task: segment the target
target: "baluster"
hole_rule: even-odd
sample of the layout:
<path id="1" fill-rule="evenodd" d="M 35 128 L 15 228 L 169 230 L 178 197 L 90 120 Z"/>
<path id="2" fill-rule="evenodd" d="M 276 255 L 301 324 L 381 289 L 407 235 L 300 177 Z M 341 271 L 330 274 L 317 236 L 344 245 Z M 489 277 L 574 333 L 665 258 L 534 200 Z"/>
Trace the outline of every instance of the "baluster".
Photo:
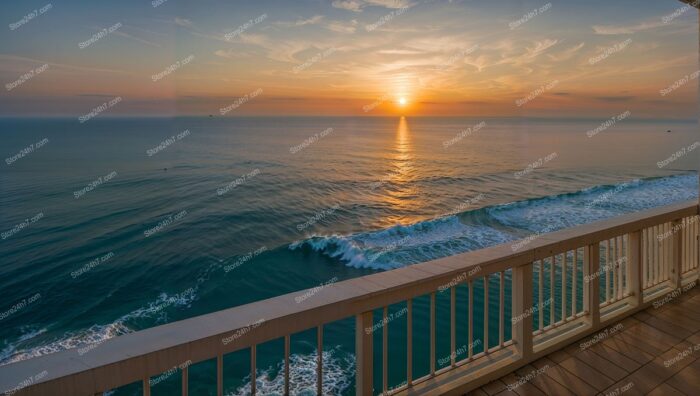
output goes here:
<path id="1" fill-rule="evenodd" d="M 356 355 L 356 394 L 359 396 L 373 394 L 373 337 L 371 331 L 366 330 L 372 328 L 373 322 L 373 311 L 368 311 L 361 314 L 356 315 L 355 341 Z"/>
<path id="2" fill-rule="evenodd" d="M 499 343 L 501 347 L 504 347 L 505 340 L 504 339 L 504 315 L 505 309 L 504 305 L 505 293 L 505 271 L 501 271 L 500 276 L 500 293 L 499 297 L 500 301 L 499 306 Z"/>
<path id="3" fill-rule="evenodd" d="M 410 387 L 412 384 L 412 371 L 413 349 L 413 340 L 412 317 L 413 313 L 412 306 L 412 299 L 409 298 L 407 301 L 407 385 Z"/>
<path id="4" fill-rule="evenodd" d="M 578 262 L 578 247 L 573 251 L 572 286 L 572 307 L 571 311 L 574 318 L 577 314 L 577 298 L 578 300 L 577 291 L 577 284 Z"/>
<path id="5" fill-rule="evenodd" d="M 382 332 L 383 339 L 382 344 L 383 351 L 382 356 L 382 373 L 383 393 L 387 395 L 388 389 L 388 339 L 389 341 L 388 332 L 388 306 L 385 306 L 383 310 L 383 317 L 382 321 L 383 325 Z"/>
<path id="6" fill-rule="evenodd" d="M 672 249 L 671 242 L 673 241 L 673 237 L 669 238 L 667 234 L 669 230 L 668 223 L 664 225 L 664 235 L 663 239 L 664 243 L 664 280 L 671 280 L 672 276 L 671 270 L 672 272 L 673 265 L 671 261 Z"/>
<path id="7" fill-rule="evenodd" d="M 473 357 L 473 339 L 474 335 L 473 324 L 473 282 L 470 278 L 468 286 L 469 288 L 468 325 L 468 357 L 470 361 Z"/>
<path id="8" fill-rule="evenodd" d="M 604 266 L 605 273 L 605 299 L 606 303 L 610 302 L 611 297 L 610 292 L 610 268 L 609 264 L 610 258 L 610 240 L 605 240 L 605 268 Z"/>
<path id="9" fill-rule="evenodd" d="M 621 262 L 622 256 L 622 249 L 624 248 L 623 241 L 623 237 L 616 237 L 616 249 L 615 270 L 617 274 L 617 284 L 616 289 L 617 291 L 616 296 L 616 300 L 621 300 L 623 292 L 622 290 L 623 282 Z"/>
<path id="10" fill-rule="evenodd" d="M 555 256 L 551 256 L 550 259 L 550 319 L 550 328 L 554 327 L 556 322 L 555 313 Z"/>
<path id="11" fill-rule="evenodd" d="M 182 381 L 181 388 L 181 392 L 182 396 L 188 396 L 188 375 L 189 367 L 190 366 L 186 365 L 182 368 L 181 377 L 181 383 Z"/>
<path id="12" fill-rule="evenodd" d="M 561 311 L 561 318 L 563 322 L 567 322 L 567 300 L 566 295 L 568 287 L 567 286 L 567 252 L 562 253 L 562 257 L 561 264 L 562 262 L 561 280 L 561 292 L 562 296 Z"/>
<path id="13" fill-rule="evenodd" d="M 610 269 L 612 273 L 612 293 L 610 302 L 616 301 L 618 281 L 616 265 L 617 245 L 617 241 L 615 237 L 610 240 L 612 244 L 611 252 L 612 250 L 612 255 L 607 264 Z"/>
<path id="14" fill-rule="evenodd" d="M 216 363 L 217 361 L 217 395 L 219 396 L 223 396 L 223 355 L 218 353 Z"/>
<path id="15" fill-rule="evenodd" d="M 538 283 L 538 293 L 539 301 L 538 299 L 539 327 L 539 331 L 544 331 L 544 308 L 543 301 L 544 273 L 544 259 L 539 260 Z"/>
<path id="16" fill-rule="evenodd" d="M 284 378 L 285 376 L 284 383 L 284 395 L 289 396 L 290 392 L 290 353 L 291 345 L 290 335 L 286 335 L 284 338 Z"/>
<path id="17" fill-rule="evenodd" d="M 435 340 L 436 334 L 436 321 L 435 292 L 430 293 L 430 375 L 433 376 L 435 375 L 435 370 L 436 344 Z"/>
<path id="18" fill-rule="evenodd" d="M 642 268 L 644 272 L 645 280 L 643 289 L 650 287 L 652 275 L 650 264 L 652 259 L 651 258 L 651 252 L 650 237 L 651 233 L 649 228 L 644 229 L 643 250 L 645 256 L 643 263 L 644 263 Z"/>
<path id="19" fill-rule="evenodd" d="M 674 288 L 680 288 L 682 285 L 682 261 L 681 254 L 683 247 L 683 237 L 684 231 L 679 220 L 677 220 L 672 223 L 671 229 L 672 235 L 672 257 L 671 280 Z"/>
<path id="20" fill-rule="evenodd" d="M 650 260 L 651 282 L 650 286 L 655 286 L 658 282 L 658 248 L 658 244 L 656 236 L 657 226 L 653 226 L 651 229 L 650 239 L 651 261 Z"/>
<path id="21" fill-rule="evenodd" d="M 323 359 L 323 325 L 319 325 L 317 328 L 317 381 L 317 392 L 318 396 L 323 395 Z"/>
<path id="22" fill-rule="evenodd" d="M 598 328 L 600 324 L 600 285 L 598 281 L 594 276 L 598 274 L 600 261 L 599 260 L 600 248 L 597 242 L 585 247 L 584 252 L 584 274 L 590 280 L 584 289 L 584 309 L 587 313 L 589 323 L 592 328 Z"/>
<path id="23" fill-rule="evenodd" d="M 642 265 L 643 264 L 642 255 L 643 250 L 641 245 L 642 241 L 642 230 L 631 232 L 628 237 L 627 250 L 626 258 L 627 257 L 626 269 L 627 279 L 627 294 L 632 296 L 632 306 L 639 306 L 643 303 L 642 292 L 644 283 L 643 274 L 644 271 Z"/>
<path id="24" fill-rule="evenodd" d="M 484 331 L 483 335 L 484 343 L 484 353 L 488 353 L 489 347 L 489 322 L 488 318 L 489 304 L 489 275 L 484 276 L 484 310 L 483 315 Z"/>
<path id="25" fill-rule="evenodd" d="M 456 363 L 456 287 L 451 287 L 450 290 L 450 344 L 451 367 L 455 367 Z"/>
<path id="26" fill-rule="evenodd" d="M 520 358 L 526 361 L 531 359 L 533 352 L 533 320 L 532 316 L 533 302 L 533 294 L 532 289 L 534 264 L 531 263 L 513 268 L 512 273 L 512 309 L 513 341 Z"/>
<path id="27" fill-rule="evenodd" d="M 257 376 L 256 370 L 257 350 L 256 352 L 257 346 L 258 345 L 254 344 L 251 347 L 251 375 L 250 373 L 251 379 L 251 395 L 255 396 L 257 387 L 256 378 L 256 374 Z"/>

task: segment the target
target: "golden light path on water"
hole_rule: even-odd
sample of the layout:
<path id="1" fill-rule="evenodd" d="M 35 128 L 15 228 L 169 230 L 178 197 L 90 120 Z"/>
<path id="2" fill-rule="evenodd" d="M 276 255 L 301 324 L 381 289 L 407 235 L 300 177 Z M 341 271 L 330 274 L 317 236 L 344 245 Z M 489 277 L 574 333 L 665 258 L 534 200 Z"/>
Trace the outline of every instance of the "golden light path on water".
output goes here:
<path id="1" fill-rule="evenodd" d="M 382 219 L 382 223 L 395 225 L 396 224 L 407 224 L 416 220 L 412 214 L 416 207 L 421 207 L 420 198 L 420 192 L 415 183 L 417 177 L 413 144 L 411 132 L 406 117 L 402 116 L 397 127 L 392 154 L 392 161 L 389 182 L 389 186 L 383 196 L 383 200 L 393 211 L 394 213 Z"/>

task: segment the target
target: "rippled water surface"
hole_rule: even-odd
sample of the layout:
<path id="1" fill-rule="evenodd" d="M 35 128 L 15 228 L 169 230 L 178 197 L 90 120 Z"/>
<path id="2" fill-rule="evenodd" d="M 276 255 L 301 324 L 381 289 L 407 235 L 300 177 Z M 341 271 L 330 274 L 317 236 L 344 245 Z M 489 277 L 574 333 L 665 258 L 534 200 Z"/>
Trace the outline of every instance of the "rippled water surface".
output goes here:
<path id="1" fill-rule="evenodd" d="M 689 147 L 697 140 L 695 123 L 624 121 L 590 138 L 585 134 L 606 120 L 551 121 L 526 119 L 406 118 L 317 118 L 238 118 L 96 119 L 81 125 L 72 119 L 0 120 L 5 161 L 0 168 L 0 291 L 0 360 L 3 364 L 75 346 L 90 354 L 103 340 L 133 331 L 335 281 L 386 270 L 514 240 L 538 232 L 562 228 L 697 197 L 697 152 Z M 353 392 L 352 320 L 325 326 L 324 388 L 330 395 Z M 292 338 L 294 390 L 301 394 L 315 391 L 314 330 Z M 258 388 L 270 393 L 280 390 L 281 342 L 258 347 Z M 247 357 L 227 356 L 227 392 L 246 394 Z M 211 361 L 193 366 L 190 385 L 197 394 L 213 393 Z M 154 384 L 153 394 L 167 394 L 178 386 L 178 374 Z M 401 369 L 393 369 L 390 380 L 399 385 Z M 16 154 L 33 143 L 36 149 L 20 157 Z M 675 160 L 663 162 L 684 147 L 686 151 Z"/>

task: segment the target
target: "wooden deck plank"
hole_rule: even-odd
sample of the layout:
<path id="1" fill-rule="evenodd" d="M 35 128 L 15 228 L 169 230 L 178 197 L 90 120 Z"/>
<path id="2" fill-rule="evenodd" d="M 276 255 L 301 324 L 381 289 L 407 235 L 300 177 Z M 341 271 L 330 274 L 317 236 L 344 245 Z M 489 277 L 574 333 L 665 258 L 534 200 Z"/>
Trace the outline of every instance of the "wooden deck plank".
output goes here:
<path id="1" fill-rule="evenodd" d="M 616 350 L 605 345 L 597 345 L 588 349 L 587 352 L 592 352 L 615 365 L 620 368 L 630 373 L 642 366 L 642 364 L 630 358 Z"/>
<path id="2" fill-rule="evenodd" d="M 644 395 L 646 394 L 660 385 L 664 382 L 665 378 L 658 373 L 653 366 L 647 364 L 627 377 L 619 381 L 602 392 L 604 394 L 614 393 L 631 383 L 633 384 L 629 391 L 625 392 L 625 395 Z"/>
<path id="3" fill-rule="evenodd" d="M 644 322 L 658 330 L 668 333 L 673 334 L 684 339 L 693 334 L 693 331 L 679 325 L 673 321 L 668 319 L 661 316 L 653 316 Z"/>
<path id="4" fill-rule="evenodd" d="M 576 355 L 575 359 L 577 359 L 594 368 L 598 371 L 604 374 L 615 382 L 620 380 L 628 375 L 630 373 L 609 360 L 602 357 L 590 350 L 586 350 Z"/>
<path id="5" fill-rule="evenodd" d="M 547 376 L 541 375 L 534 375 L 530 382 L 547 395 L 568 396 L 576 396 L 574 393 L 564 386 Z M 526 376 L 538 370 L 535 367 L 529 364 L 515 372 L 522 376 Z"/>
<path id="6" fill-rule="evenodd" d="M 564 350 L 560 350 L 552 353 L 547 356 L 550 359 L 556 363 L 559 364 L 564 361 L 572 357 L 571 356 L 571 355 Z"/>
<path id="7" fill-rule="evenodd" d="M 547 358 L 543 358 L 533 363 L 536 368 L 544 371 L 542 375 L 545 375 L 556 381 L 560 384 L 566 387 L 576 394 L 585 396 L 588 395 L 593 395 L 597 393 L 597 390 L 586 382 L 555 363 Z"/>
<path id="8" fill-rule="evenodd" d="M 647 394 L 650 396 L 690 396 L 685 394 L 674 388 L 666 383 L 665 382 Z"/>
<path id="9" fill-rule="evenodd" d="M 579 378 L 585 381 L 589 385 L 594 387 L 599 391 L 605 389 L 615 383 L 615 381 L 578 359 L 572 357 L 560 363 L 559 366 L 562 367 Z"/>
<path id="10" fill-rule="evenodd" d="M 484 390 L 488 395 L 493 395 L 497 394 L 501 392 L 507 388 L 504 382 L 499 379 L 494 381 L 493 381 L 485 385 L 480 389 Z"/>
<path id="11" fill-rule="evenodd" d="M 604 391 L 603 393 L 613 392 L 617 389 L 624 386 L 629 383 L 635 384 L 632 389 L 634 393 L 647 394 L 694 361 L 689 358 L 680 360 L 670 365 L 663 364 L 677 356 L 681 351 L 674 348 L 662 354 L 641 368 Z"/>
<path id="12" fill-rule="evenodd" d="M 688 303 L 684 305 L 673 304 L 669 304 L 657 310 L 648 310 L 650 314 L 654 315 L 658 313 L 676 314 L 680 314 L 682 316 L 688 317 L 696 321 L 700 321 L 700 308 L 693 308 L 692 304 Z"/>
<path id="13" fill-rule="evenodd" d="M 697 395 L 700 391 L 700 370 L 699 370 L 691 365 L 682 370 L 666 381 L 666 384 L 688 395 Z"/>
<path id="14" fill-rule="evenodd" d="M 503 377 L 502 379 L 506 384 L 509 388 L 520 396 L 546 396 L 543 392 L 531 383 L 527 381 L 520 383 L 523 377 L 520 376 L 514 373 L 512 373 Z"/>
<path id="15" fill-rule="evenodd" d="M 628 343 L 624 341 L 620 338 L 613 338 L 602 341 L 602 344 L 614 350 L 635 361 L 640 364 L 644 364 L 652 360 L 654 357 L 653 355 Z"/>
<path id="16" fill-rule="evenodd" d="M 546 368 L 541 375 L 529 379 L 529 383 L 548 395 L 620 395 L 628 396 L 641 395 L 700 395 L 700 351 L 695 348 L 700 345 L 700 325 L 693 310 L 685 311 L 686 305 L 690 303 L 700 307 L 700 288 L 696 288 L 670 301 L 658 309 L 651 307 L 619 322 L 624 325 L 615 333 L 606 333 L 606 329 L 571 344 L 516 371 L 516 376 L 509 374 L 506 378 L 512 379 L 525 376 L 534 370 Z M 582 347 L 588 340 L 596 340 L 591 346 Z M 526 395 L 531 388 L 523 388 L 522 393 Z M 517 394 L 519 389 L 513 389 Z"/>
<path id="17" fill-rule="evenodd" d="M 683 312 L 666 310 L 668 311 L 659 312 L 659 314 L 655 317 L 663 321 L 671 322 L 675 325 L 683 328 L 692 332 L 697 331 L 697 329 L 700 329 L 700 320 L 697 320 Z"/>
<path id="18" fill-rule="evenodd" d="M 518 394 L 512 391 L 510 391 L 506 389 L 507 390 L 502 391 L 495 395 L 497 396 L 519 396 Z"/>
<path id="19" fill-rule="evenodd" d="M 638 346 L 645 348 L 645 350 L 651 351 L 653 355 L 658 355 L 673 347 L 675 345 L 682 340 L 682 338 L 676 337 L 656 329 L 646 323 L 642 323 L 625 330 L 614 336 L 623 338 L 626 341 L 634 344 L 635 342 L 642 343 Z"/>
<path id="20" fill-rule="evenodd" d="M 468 396 L 490 396 L 485 391 L 480 388 L 475 390 L 474 390 L 466 394 Z"/>

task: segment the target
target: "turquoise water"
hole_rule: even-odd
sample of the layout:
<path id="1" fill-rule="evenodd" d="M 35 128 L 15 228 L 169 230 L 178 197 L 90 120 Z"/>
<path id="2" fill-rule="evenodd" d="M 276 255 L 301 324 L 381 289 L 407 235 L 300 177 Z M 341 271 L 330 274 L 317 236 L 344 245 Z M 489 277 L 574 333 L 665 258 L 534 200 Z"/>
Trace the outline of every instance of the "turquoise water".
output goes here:
<path id="1" fill-rule="evenodd" d="M 88 353 L 106 339 L 126 333 L 331 282 L 395 268 L 522 238 L 535 232 L 558 229 L 697 197 L 697 151 L 687 149 L 685 154 L 659 168 L 659 163 L 696 141 L 696 123 L 627 120 L 592 137 L 585 134 L 606 120 L 551 121 L 530 119 L 422 118 L 249 118 L 95 119 L 80 125 L 75 119 L 0 119 L 5 162 L 0 167 L 0 291 L 0 362 L 4 364 L 77 346 Z M 330 394 L 353 393 L 353 318 L 326 326 L 324 337 L 324 392 Z M 315 333 L 313 329 L 292 338 L 294 393 L 315 388 Z M 405 317 L 402 305 L 391 306 L 390 385 L 395 387 L 405 379 Z M 281 339 L 258 347 L 258 387 L 268 393 L 282 388 L 278 372 L 283 352 Z M 415 375 L 427 373 L 427 297 L 415 301 Z M 247 351 L 225 357 L 226 392 L 243 395 L 249 369 Z M 191 367 L 190 384 L 192 394 L 213 394 L 215 370 L 211 360 Z M 179 384 L 179 375 L 172 375 L 153 385 L 153 394 L 170 394 Z M 438 293 L 438 324 L 449 322 L 449 293 Z M 447 326 L 439 326 L 437 360 L 449 356 Z M 466 344 L 466 314 L 458 319 L 458 347 Z M 482 316 L 481 284 L 475 286 L 475 319 Z M 458 312 L 466 312 L 467 288 L 458 287 Z M 490 343 L 497 339 L 497 317 L 490 317 Z M 459 133 L 483 122 L 482 128 L 455 140 Z M 381 352 L 381 331 L 376 331 L 376 349 Z M 497 293 L 490 293 L 491 302 L 498 303 Z M 483 335 L 477 323 L 476 340 Z"/>

